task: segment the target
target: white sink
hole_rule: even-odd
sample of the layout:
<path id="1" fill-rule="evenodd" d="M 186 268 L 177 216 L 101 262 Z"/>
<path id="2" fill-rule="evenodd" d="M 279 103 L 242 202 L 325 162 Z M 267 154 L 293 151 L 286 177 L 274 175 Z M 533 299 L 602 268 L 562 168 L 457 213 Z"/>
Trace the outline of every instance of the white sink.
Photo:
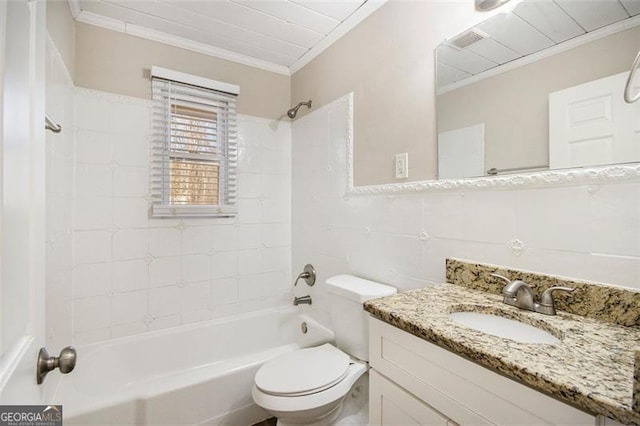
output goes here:
<path id="1" fill-rule="evenodd" d="M 523 343 L 544 344 L 557 344 L 561 341 L 550 333 L 542 329 L 514 320 L 509 319 L 494 315 L 472 312 L 455 312 L 448 315 L 452 320 L 462 325 L 485 333 Z"/>

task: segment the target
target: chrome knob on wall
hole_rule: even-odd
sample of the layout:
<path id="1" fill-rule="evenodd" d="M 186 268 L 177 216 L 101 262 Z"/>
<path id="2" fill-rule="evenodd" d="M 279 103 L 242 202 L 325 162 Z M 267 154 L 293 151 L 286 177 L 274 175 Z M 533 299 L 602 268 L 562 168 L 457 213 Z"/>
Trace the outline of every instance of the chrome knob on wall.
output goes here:
<path id="1" fill-rule="evenodd" d="M 77 358 L 77 353 L 74 347 L 69 346 L 61 350 L 59 357 L 50 356 L 44 347 L 40 349 L 37 360 L 36 372 L 37 384 L 42 384 L 47 374 L 56 368 L 59 368 L 62 374 L 67 374 L 73 370 L 75 366 Z"/>

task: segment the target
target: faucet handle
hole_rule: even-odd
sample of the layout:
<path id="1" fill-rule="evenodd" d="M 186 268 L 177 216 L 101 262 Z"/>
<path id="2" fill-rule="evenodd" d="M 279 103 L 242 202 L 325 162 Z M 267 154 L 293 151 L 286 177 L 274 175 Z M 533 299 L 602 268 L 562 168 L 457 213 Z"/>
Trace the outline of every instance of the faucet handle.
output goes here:
<path id="1" fill-rule="evenodd" d="M 560 291 L 573 292 L 576 288 L 559 286 L 555 286 L 551 287 L 544 291 L 540 298 L 540 305 L 549 307 L 553 307 L 554 305 L 552 294 L 555 291 Z"/>
<path id="2" fill-rule="evenodd" d="M 502 275 L 494 273 L 491 273 L 490 275 L 497 278 L 504 280 L 507 284 L 510 284 L 512 281 L 508 278 Z"/>

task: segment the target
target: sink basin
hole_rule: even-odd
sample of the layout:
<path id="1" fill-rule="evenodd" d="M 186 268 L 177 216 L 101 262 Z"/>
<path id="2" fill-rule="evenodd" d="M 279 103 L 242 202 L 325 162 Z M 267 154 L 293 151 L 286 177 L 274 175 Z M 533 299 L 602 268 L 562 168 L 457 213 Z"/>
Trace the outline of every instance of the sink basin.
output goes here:
<path id="1" fill-rule="evenodd" d="M 474 312 L 455 312 L 448 315 L 452 320 L 467 327 L 492 335 L 523 343 L 540 344 L 556 344 L 561 343 L 559 339 L 545 330 L 517 321 L 494 315 Z"/>

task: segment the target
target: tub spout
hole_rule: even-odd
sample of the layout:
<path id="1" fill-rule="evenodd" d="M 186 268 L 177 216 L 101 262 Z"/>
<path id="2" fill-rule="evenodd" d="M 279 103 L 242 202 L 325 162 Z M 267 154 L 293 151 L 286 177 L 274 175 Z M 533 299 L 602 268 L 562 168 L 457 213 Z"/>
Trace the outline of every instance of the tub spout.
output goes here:
<path id="1" fill-rule="evenodd" d="M 311 296 L 307 295 L 306 296 L 298 297 L 294 297 L 293 305 L 296 306 L 300 304 L 306 304 L 311 305 L 312 303 L 312 301 Z"/>

